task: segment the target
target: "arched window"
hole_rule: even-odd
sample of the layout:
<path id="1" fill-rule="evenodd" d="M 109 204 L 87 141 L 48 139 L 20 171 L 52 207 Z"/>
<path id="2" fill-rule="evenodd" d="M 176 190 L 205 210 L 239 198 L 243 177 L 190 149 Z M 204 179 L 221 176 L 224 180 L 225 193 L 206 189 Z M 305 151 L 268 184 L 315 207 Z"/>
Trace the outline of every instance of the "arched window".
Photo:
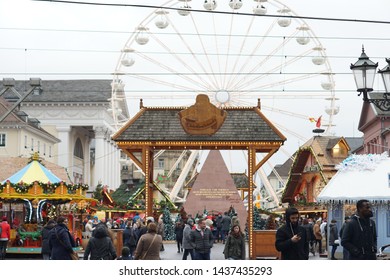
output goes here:
<path id="1" fill-rule="evenodd" d="M 74 152 L 74 156 L 78 157 L 78 158 L 82 159 L 84 158 L 83 155 L 83 149 L 82 144 L 80 138 L 77 138 L 75 145 Z"/>

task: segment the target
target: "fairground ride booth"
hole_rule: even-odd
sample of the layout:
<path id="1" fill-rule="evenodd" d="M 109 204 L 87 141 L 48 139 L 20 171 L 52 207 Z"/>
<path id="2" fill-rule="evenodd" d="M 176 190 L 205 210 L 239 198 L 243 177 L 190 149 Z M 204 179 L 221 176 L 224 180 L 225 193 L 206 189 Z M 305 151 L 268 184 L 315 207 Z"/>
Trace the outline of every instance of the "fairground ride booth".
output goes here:
<path id="1" fill-rule="evenodd" d="M 336 167 L 338 171 L 324 188 L 317 198 L 318 201 L 327 205 L 328 211 L 328 221 L 333 219 L 337 221 L 337 229 L 341 228 L 345 216 L 350 216 L 356 213 L 356 202 L 364 198 L 372 204 L 373 217 L 371 218 L 376 222 L 377 240 L 377 244 L 378 248 L 390 243 L 390 159 L 386 153 L 381 154 L 351 155 Z M 339 245 L 336 252 L 341 254 L 343 248 Z"/>
<path id="2" fill-rule="evenodd" d="M 83 184 L 71 184 L 59 178 L 41 164 L 37 155 L 34 155 L 29 163 L 23 168 L 2 182 L 0 182 L 0 212 L 2 216 L 7 216 L 9 222 L 11 226 L 11 237 L 6 253 L 38 254 L 41 253 L 41 230 L 48 220 L 62 215 L 68 218 L 68 227 L 78 246 L 81 244 L 82 234 L 82 224 L 83 215 L 87 215 L 90 204 L 94 200 L 84 196 L 88 186 Z"/>

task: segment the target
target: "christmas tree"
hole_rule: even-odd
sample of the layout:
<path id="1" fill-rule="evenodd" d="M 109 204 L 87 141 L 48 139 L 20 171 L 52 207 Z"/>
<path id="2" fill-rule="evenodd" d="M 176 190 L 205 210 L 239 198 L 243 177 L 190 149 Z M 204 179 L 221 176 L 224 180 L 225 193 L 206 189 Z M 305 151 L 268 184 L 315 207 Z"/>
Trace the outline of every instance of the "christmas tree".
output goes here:
<path id="1" fill-rule="evenodd" d="M 174 224 L 171 218 L 170 212 L 168 207 L 165 207 L 163 213 L 163 217 L 162 217 L 164 225 L 164 232 L 165 240 L 175 240 Z"/>
<path id="2" fill-rule="evenodd" d="M 258 208 L 256 207 L 254 207 L 253 218 L 253 229 L 256 230 L 264 230 L 265 226 L 265 220 L 261 218 L 261 214 Z"/>

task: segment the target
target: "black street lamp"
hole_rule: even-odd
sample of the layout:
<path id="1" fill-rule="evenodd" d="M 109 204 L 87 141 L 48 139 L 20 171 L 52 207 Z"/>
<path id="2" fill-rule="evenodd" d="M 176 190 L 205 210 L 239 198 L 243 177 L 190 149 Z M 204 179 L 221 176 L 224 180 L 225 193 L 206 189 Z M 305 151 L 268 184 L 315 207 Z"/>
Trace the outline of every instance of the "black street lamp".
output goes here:
<path id="1" fill-rule="evenodd" d="M 373 85 L 378 64 L 371 61 L 364 51 L 364 46 L 361 55 L 358 60 L 355 64 L 351 64 L 350 68 L 353 72 L 354 77 L 359 97 L 363 92 L 363 101 L 366 102 L 372 103 L 376 106 L 383 111 L 390 111 L 390 59 L 385 59 L 388 65 L 381 70 L 378 71 L 381 75 L 385 85 L 385 91 L 383 94 L 383 98 L 381 99 L 368 98 L 368 92 L 373 92 Z"/>

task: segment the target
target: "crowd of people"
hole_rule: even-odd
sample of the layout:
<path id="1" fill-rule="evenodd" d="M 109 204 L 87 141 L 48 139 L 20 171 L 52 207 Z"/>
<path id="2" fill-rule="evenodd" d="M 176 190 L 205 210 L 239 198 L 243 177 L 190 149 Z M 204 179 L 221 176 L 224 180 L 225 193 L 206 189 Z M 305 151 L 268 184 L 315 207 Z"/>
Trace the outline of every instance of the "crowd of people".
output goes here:
<path id="1" fill-rule="evenodd" d="M 339 246 L 343 246 L 343 259 L 354 260 L 369 260 L 376 259 L 377 239 L 375 222 L 371 219 L 373 215 L 370 202 L 366 200 L 359 200 L 356 205 L 356 214 L 351 217 L 346 217 L 340 229 L 338 229 L 336 220 L 331 220 L 329 224 L 326 219 L 301 218 L 299 211 L 295 208 L 288 208 L 285 213 L 283 224 L 277 229 L 275 245 L 276 250 L 281 252 L 281 259 L 290 260 L 308 260 L 310 255 L 321 254 L 329 248 L 330 252 L 330 259 L 336 260 L 336 251 Z M 96 217 L 84 221 L 84 236 L 88 241 L 83 256 L 83 260 L 160 260 L 160 251 L 164 251 L 164 225 L 161 214 L 157 221 L 152 217 L 141 218 L 137 213 L 134 217 L 126 219 L 107 220 Z M 212 248 L 215 242 L 224 244 L 223 252 L 225 259 L 234 260 L 244 260 L 246 256 L 246 242 L 245 233 L 236 214 L 226 212 L 213 216 L 203 215 L 194 219 L 190 214 L 183 219 L 179 216 L 174 226 L 174 230 L 178 253 L 182 254 L 182 260 L 187 260 L 189 255 L 192 260 L 210 260 Z M 66 217 L 61 216 L 55 221 L 50 219 L 42 229 L 42 257 L 46 260 L 58 260 L 77 259 L 73 248 L 76 247 L 75 241 L 68 228 L 68 221 Z M 10 237 L 10 227 L 7 221 L 7 217 L 3 217 L 0 226 L 0 257 L 4 260 L 8 241 Z M 120 256 L 118 256 L 113 243 L 114 238 L 112 229 L 122 229 L 123 248 Z"/>
<path id="2" fill-rule="evenodd" d="M 328 225 L 327 220 L 318 219 L 315 221 L 311 219 L 301 219 L 299 212 L 296 208 L 288 208 L 285 213 L 285 224 L 277 229 L 276 236 L 275 246 L 277 250 L 281 252 L 281 258 L 285 260 L 305 260 L 309 259 L 309 254 L 323 253 L 322 242 L 329 245 L 330 251 L 330 260 L 337 260 L 335 254 L 338 246 L 343 246 L 343 260 L 372 260 L 376 259 L 377 242 L 377 237 L 375 223 L 371 218 L 373 215 L 370 202 L 366 200 L 359 200 L 356 205 L 356 214 L 351 217 L 346 217 L 340 230 L 338 229 L 336 220 L 332 219 Z"/>

